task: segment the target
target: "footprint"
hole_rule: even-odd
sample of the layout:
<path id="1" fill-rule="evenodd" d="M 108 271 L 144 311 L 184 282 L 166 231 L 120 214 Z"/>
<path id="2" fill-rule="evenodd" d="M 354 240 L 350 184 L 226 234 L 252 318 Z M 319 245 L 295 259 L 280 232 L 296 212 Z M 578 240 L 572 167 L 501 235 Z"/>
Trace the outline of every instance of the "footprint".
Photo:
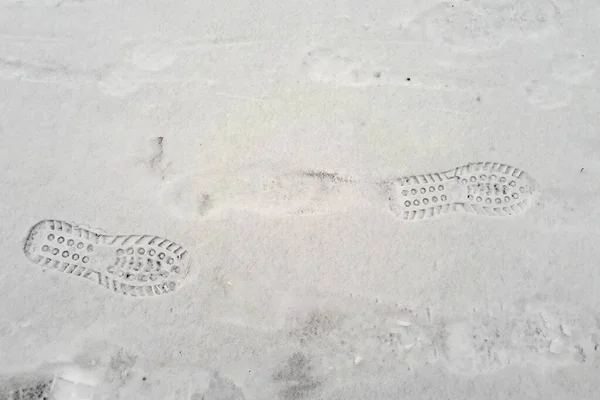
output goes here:
<path id="1" fill-rule="evenodd" d="M 52 395 L 51 399 L 56 400 L 93 400 L 96 390 L 96 386 L 95 382 L 86 381 L 84 377 L 82 377 L 79 371 L 74 370 L 55 377 L 52 387 Z"/>
<path id="2" fill-rule="evenodd" d="M 32 261 L 44 267 L 82 277 L 99 284 L 115 292 L 132 296 L 152 296 L 172 292 L 182 285 L 189 271 L 189 264 L 187 251 L 177 244 L 160 237 L 148 235 L 125 235 L 113 236 L 97 233 L 66 222 L 54 220 L 44 220 L 31 227 L 24 245 L 24 253 Z"/>
<path id="3" fill-rule="evenodd" d="M 529 363 L 544 367 L 558 368 L 585 363 L 595 354 L 597 344 L 591 339 L 599 332 L 593 315 L 581 309 L 572 309 L 568 306 L 535 301 L 526 303 L 514 308 L 510 313 L 511 335 L 514 351 L 514 359 L 518 357 L 521 363 Z"/>
<path id="4" fill-rule="evenodd" d="M 510 349 L 506 344 L 508 337 L 506 329 L 499 320 L 490 318 L 483 320 L 474 315 L 474 318 L 450 323 L 445 327 L 444 336 L 443 356 L 447 369 L 455 373 L 470 376 L 497 372 L 511 364 Z"/>
<path id="5" fill-rule="evenodd" d="M 119 98 L 124 98 L 137 92 L 143 88 L 147 83 L 159 83 L 162 81 L 166 82 L 164 74 L 159 74 L 174 64 L 177 58 L 176 52 L 168 48 L 167 44 L 149 41 L 141 42 L 135 41 L 124 44 L 120 58 L 110 68 L 106 68 L 98 82 L 98 89 L 103 93 L 107 95 Z M 173 42 L 171 48 L 177 47 Z"/>
<path id="6" fill-rule="evenodd" d="M 572 101 L 572 90 L 569 85 L 562 83 L 548 77 L 544 77 L 534 80 L 529 80 L 522 84 L 522 89 L 526 99 L 532 106 L 545 110 L 552 110 L 569 106 Z"/>
<path id="7" fill-rule="evenodd" d="M 489 216 L 515 216 L 523 213 L 533 205 L 534 199 L 538 192 L 536 183 L 528 174 L 521 170 L 504 164 L 488 162 L 480 162 L 458 167 L 448 171 L 414 176 L 403 177 L 382 183 L 390 201 L 390 209 L 398 217 L 405 220 L 421 220 L 456 212 L 461 212 Z"/>
<path id="8" fill-rule="evenodd" d="M 558 31 L 558 27 L 556 19 L 558 10 L 551 0 L 539 0 L 505 1 L 497 2 L 493 0 L 483 0 L 484 5 L 483 7 L 490 16 L 495 16 L 505 35 L 518 39 L 537 40 L 549 38 L 551 34 Z"/>
<path id="9" fill-rule="evenodd" d="M 207 390 L 201 393 L 197 393 L 193 394 L 190 400 L 245 400 L 244 392 L 233 382 L 229 379 L 221 375 L 217 372 L 213 372 L 211 376 L 209 386 Z"/>
<path id="10" fill-rule="evenodd" d="M 376 312 L 360 316 L 364 319 L 360 321 L 347 320 L 340 329 L 335 332 L 340 344 L 347 342 L 350 344 L 352 353 L 358 357 L 354 362 L 372 366 L 382 366 L 387 369 L 402 370 L 415 370 L 436 363 L 438 359 L 437 350 L 433 342 L 434 333 L 425 325 L 413 311 L 406 309 L 395 309 L 390 306 L 385 309 L 380 309 Z"/>
<path id="11" fill-rule="evenodd" d="M 280 391 L 280 395 L 283 399 L 290 400 L 296 400 L 304 398 L 309 398 L 314 395 L 314 391 L 322 385 L 321 381 L 313 376 L 311 361 L 307 356 L 302 353 L 298 352 L 288 358 L 284 364 L 280 366 L 272 375 L 272 380 L 283 387 Z"/>
<path id="12" fill-rule="evenodd" d="M 176 52 L 171 51 L 166 44 L 161 44 L 152 42 L 132 43 L 126 43 L 118 60 L 108 67 L 105 67 L 97 83 L 99 91 L 107 95 L 119 98 L 124 98 L 139 91 L 146 85 L 150 83 L 167 83 L 170 81 L 178 82 L 184 80 L 179 77 L 175 79 L 169 79 L 165 73 L 167 69 L 173 65 L 177 58 Z M 172 47 L 178 47 L 174 43 Z"/>
<path id="13" fill-rule="evenodd" d="M 314 308 L 310 310 L 294 310 L 292 314 L 293 318 L 288 325 L 291 325 L 288 335 L 291 340 L 302 346 L 309 346 L 313 344 L 318 344 L 331 338 L 339 331 L 347 317 L 342 312 L 326 309 Z"/>
<path id="14" fill-rule="evenodd" d="M 122 98 L 134 94 L 149 85 L 174 84 L 190 83 L 211 85 L 215 82 L 198 73 L 198 65 L 194 63 L 185 63 L 186 57 L 179 58 L 182 53 L 190 53 L 197 56 L 219 46 L 202 40 L 190 39 L 172 39 L 161 37 L 124 42 L 120 55 L 105 69 L 97 83 L 100 91 L 108 95 Z"/>
<path id="15" fill-rule="evenodd" d="M 182 218 L 208 217 L 221 216 L 231 210 L 248 211 L 267 216 L 320 215 L 343 211 L 364 200 L 360 195 L 357 183 L 351 179 L 337 174 L 321 171 L 296 171 L 279 173 L 259 168 L 252 168 L 184 178 L 172 183 L 164 192 L 163 201 L 174 214 Z"/>
<path id="16" fill-rule="evenodd" d="M 52 393 L 53 378 L 48 378 L 32 377 L 27 379 L 20 378 L 12 379 L 7 382 L 0 383 L 0 398 L 8 400 L 53 400 Z"/>
<path id="17" fill-rule="evenodd" d="M 538 368 L 545 368 L 553 370 L 570 366 L 584 364 L 594 358 L 598 347 L 597 341 L 598 327 L 594 315 L 583 310 L 564 305 L 540 301 L 532 301 L 502 307 L 503 311 L 493 317 L 476 313 L 465 319 L 447 324 L 442 324 L 444 341 L 442 348 L 445 366 L 451 371 L 459 374 L 472 375 L 496 372 L 510 365 L 534 365 Z"/>
<path id="18" fill-rule="evenodd" d="M 383 368 L 401 373 L 435 363 L 437 359 L 437 353 L 432 340 L 434 336 L 421 316 L 411 310 L 387 303 L 379 303 L 375 305 L 354 299 L 342 298 L 330 304 L 307 309 L 305 304 L 302 309 L 290 313 L 287 336 L 293 343 L 321 354 L 334 369 L 353 369 L 359 365 L 363 368 Z"/>
<path id="19" fill-rule="evenodd" d="M 62 365 L 59 367 L 51 367 L 37 373 L 24 374 L 15 376 L 8 380 L 0 383 L 0 398 L 10 400 L 92 400 L 96 391 L 97 381 L 95 377 L 89 372 L 72 365 Z"/>
<path id="20" fill-rule="evenodd" d="M 457 2 L 449 3 L 443 2 L 435 5 L 418 16 L 413 23 L 421 25 L 427 39 L 431 41 L 447 45 L 461 51 L 474 52 L 485 51 L 500 47 L 506 40 L 506 36 L 493 24 L 486 11 L 476 3 L 468 2 Z"/>

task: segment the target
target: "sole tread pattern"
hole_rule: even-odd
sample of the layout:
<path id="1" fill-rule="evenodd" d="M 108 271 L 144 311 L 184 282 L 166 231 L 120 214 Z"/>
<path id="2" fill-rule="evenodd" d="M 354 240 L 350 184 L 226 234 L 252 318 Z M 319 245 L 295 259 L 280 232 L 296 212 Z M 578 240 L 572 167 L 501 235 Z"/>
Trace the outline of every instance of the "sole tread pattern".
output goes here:
<path id="1" fill-rule="evenodd" d="M 29 385 L 19 388 L 10 391 L 6 400 L 48 400 L 52 399 L 52 390 L 53 380 L 40 380 Z"/>
<path id="2" fill-rule="evenodd" d="M 58 271 L 90 280 L 114 292 L 135 297 L 145 297 L 165 294 L 176 290 L 183 282 L 189 271 L 189 262 L 186 250 L 180 245 L 162 237 L 150 235 L 120 235 L 114 236 L 102 234 L 59 220 L 43 220 L 32 227 L 25 240 L 24 253 L 29 259 L 45 268 Z"/>
<path id="3" fill-rule="evenodd" d="M 458 212 L 494 217 L 507 217 L 521 214 L 531 207 L 538 192 L 536 182 L 524 171 L 509 165 L 495 162 L 477 162 L 457 167 L 449 171 L 402 177 L 386 182 L 391 211 L 400 218 L 406 220 L 420 220 L 432 218 L 451 213 Z"/>

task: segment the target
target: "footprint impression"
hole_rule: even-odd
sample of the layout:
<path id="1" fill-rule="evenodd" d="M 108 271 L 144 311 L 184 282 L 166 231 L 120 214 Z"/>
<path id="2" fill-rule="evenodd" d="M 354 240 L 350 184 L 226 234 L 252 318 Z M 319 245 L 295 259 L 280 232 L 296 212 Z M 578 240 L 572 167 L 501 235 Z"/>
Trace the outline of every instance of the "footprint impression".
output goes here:
<path id="1" fill-rule="evenodd" d="M 538 193 L 536 182 L 524 171 L 501 163 L 479 162 L 457 167 L 448 171 L 397 178 L 380 184 L 387 190 L 391 211 L 398 217 L 405 220 L 421 220 L 457 212 L 498 217 L 516 216 L 523 213 L 531 207 Z"/>
<path id="2" fill-rule="evenodd" d="M 45 268 L 83 278 L 98 284 L 116 293 L 139 297 L 151 297 L 175 291 L 183 284 L 189 271 L 190 264 L 187 251 L 181 246 L 167 239 L 151 235 L 119 235 L 115 236 L 103 234 L 59 220 L 43 220 L 33 226 L 26 237 L 23 250 L 27 258 Z"/>
<path id="3" fill-rule="evenodd" d="M 245 400 L 245 394 L 237 385 L 218 371 L 210 370 L 196 366 L 174 365 L 163 365 L 146 368 L 138 356 L 123 349 L 109 344 L 109 347 L 100 346 L 99 352 L 92 350 L 83 352 L 75 357 L 78 361 L 45 365 L 35 371 L 25 372 L 0 379 L 0 399 L 5 400 L 136 400 L 159 399 L 186 400 Z"/>
<path id="4" fill-rule="evenodd" d="M 435 5 L 420 14 L 413 20 L 412 24 L 419 27 L 424 32 L 426 40 L 449 46 L 456 50 L 467 52 L 476 52 L 494 49 L 502 45 L 508 36 L 496 26 L 484 6 L 475 2 L 443 2 Z"/>
<path id="5" fill-rule="evenodd" d="M 425 35 L 426 40 L 446 45 L 456 50 L 466 52 L 479 52 L 493 50 L 501 46 L 508 40 L 522 40 L 533 41 L 550 37 L 551 33 L 556 32 L 558 28 L 556 20 L 557 11 L 554 5 L 549 1 L 543 0 L 539 1 L 529 0 L 515 2 L 515 1 L 480 0 L 476 1 L 442 2 L 436 4 L 415 17 L 412 24 L 421 28 Z"/>
<path id="6" fill-rule="evenodd" d="M 595 356 L 598 346 L 598 327 L 594 317 L 588 312 L 571 308 L 567 305 L 560 305 L 550 302 L 533 301 L 513 305 L 494 316 L 476 312 L 464 319 L 449 322 L 441 325 L 444 340 L 441 347 L 444 364 L 450 371 L 463 375 L 475 375 L 493 373 L 512 365 L 523 365 L 532 364 L 539 368 L 554 369 L 583 364 Z"/>
<path id="7" fill-rule="evenodd" d="M 25 373 L 7 378 L 0 382 L 0 398 L 8 400 L 93 400 L 97 385 L 97 379 L 92 374 L 73 365 L 64 365 L 59 368 L 50 368 L 34 373 Z"/>
<path id="8" fill-rule="evenodd" d="M 110 68 L 104 73 L 98 83 L 98 88 L 107 95 L 117 97 L 125 97 L 138 91 L 145 85 L 149 83 L 174 82 L 182 82 L 181 74 L 175 74 L 170 71 L 177 61 L 178 53 L 190 46 L 181 43 L 157 39 L 151 40 L 137 41 L 124 44 L 121 58 Z"/>
<path id="9" fill-rule="evenodd" d="M 351 178 L 334 173 L 319 171 L 296 171 L 281 173 L 273 172 L 267 169 L 248 169 L 191 177 L 187 177 L 171 183 L 166 189 L 163 196 L 163 202 L 174 214 L 181 218 L 220 217 L 232 210 L 248 211 L 267 216 L 321 215 L 346 210 L 362 200 L 359 184 Z"/>

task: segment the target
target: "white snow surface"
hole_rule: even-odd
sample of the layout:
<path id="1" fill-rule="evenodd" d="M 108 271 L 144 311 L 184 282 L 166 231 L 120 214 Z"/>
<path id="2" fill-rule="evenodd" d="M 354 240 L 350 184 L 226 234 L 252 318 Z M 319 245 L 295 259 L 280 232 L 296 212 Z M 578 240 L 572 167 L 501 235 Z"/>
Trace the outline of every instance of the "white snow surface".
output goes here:
<path id="1" fill-rule="evenodd" d="M 325 1 L 229 1 L 3 0 L 0 4 L 0 240 L 4 257 L 0 270 L 0 400 L 86 400 L 537 399 L 593 399 L 599 396 L 600 313 L 600 177 L 600 83 L 600 3 L 591 0 Z"/>

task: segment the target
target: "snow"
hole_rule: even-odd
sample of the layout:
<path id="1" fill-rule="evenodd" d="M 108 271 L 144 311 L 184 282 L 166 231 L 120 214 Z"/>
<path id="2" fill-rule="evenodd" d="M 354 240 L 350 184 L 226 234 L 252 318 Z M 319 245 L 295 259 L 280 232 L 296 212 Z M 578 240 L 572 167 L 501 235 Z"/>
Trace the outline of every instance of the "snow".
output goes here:
<path id="1" fill-rule="evenodd" d="M 7 0 L 0 4 L 0 134 L 1 241 L 6 258 L 0 270 L 0 399 L 131 400 L 376 399 L 423 398 L 479 399 L 594 398 L 597 391 L 600 273 L 597 265 L 599 144 L 598 82 L 600 6 L 591 1 L 566 0 L 377 1 L 177 2 L 57 0 Z"/>

